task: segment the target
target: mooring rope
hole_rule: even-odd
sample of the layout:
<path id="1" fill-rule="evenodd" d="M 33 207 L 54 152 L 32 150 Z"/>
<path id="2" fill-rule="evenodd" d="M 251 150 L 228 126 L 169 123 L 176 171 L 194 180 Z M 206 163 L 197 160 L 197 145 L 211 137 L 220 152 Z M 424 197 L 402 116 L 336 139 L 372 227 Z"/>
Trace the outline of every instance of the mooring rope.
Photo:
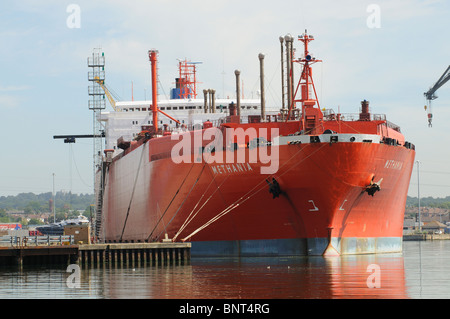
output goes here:
<path id="1" fill-rule="evenodd" d="M 165 232 L 167 228 L 173 220 L 184 205 L 187 199 L 198 182 L 206 166 L 206 162 L 205 162 L 196 180 L 180 206 L 172 217 L 168 223 L 164 228 L 159 234 L 156 239 L 157 240 L 159 239 L 163 232 Z"/>
<path id="2" fill-rule="evenodd" d="M 190 174 L 195 163 L 193 162 L 187 174 L 183 180 L 181 184 L 172 198 L 170 202 L 163 213 L 158 221 L 147 238 L 147 242 L 153 234 L 153 232 L 154 232 L 161 221 L 170 207 L 177 196 L 180 190 L 184 184 Z"/>
<path id="3" fill-rule="evenodd" d="M 183 242 L 189 239 L 196 234 L 224 216 L 238 207 L 254 196 L 266 187 L 261 187 L 259 190 L 253 191 L 257 188 L 262 184 L 266 183 L 266 178 L 264 178 L 244 195 L 231 204 L 221 212 L 212 218 L 189 235 L 182 239 Z M 278 175 L 278 179 L 279 178 L 286 174 L 292 169 L 304 161 L 309 158 L 320 150 L 328 144 L 325 144 L 307 156 L 297 163 L 291 166 L 290 168 L 280 175 Z M 300 148 L 295 154 L 290 157 L 282 167 L 286 166 L 288 163 L 290 161 L 306 148 Z M 271 174 L 268 178 L 275 176 L 275 174 Z"/>
<path id="4" fill-rule="evenodd" d="M 193 214 L 195 210 L 207 192 L 209 188 L 215 180 L 215 175 L 207 187 L 207 188 L 203 193 L 202 195 L 180 228 L 173 238 L 174 242 L 178 236 L 197 215 L 204 207 L 220 188 L 225 181 L 227 180 L 228 176 L 221 182 L 219 186 L 216 186 L 216 188 L 214 191 L 203 204 L 197 211 Z"/>

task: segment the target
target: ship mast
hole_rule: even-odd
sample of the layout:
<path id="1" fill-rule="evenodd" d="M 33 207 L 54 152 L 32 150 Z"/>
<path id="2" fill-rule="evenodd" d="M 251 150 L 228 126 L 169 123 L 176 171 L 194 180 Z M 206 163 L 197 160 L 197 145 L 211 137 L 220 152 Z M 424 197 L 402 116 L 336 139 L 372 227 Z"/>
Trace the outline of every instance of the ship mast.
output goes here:
<path id="1" fill-rule="evenodd" d="M 302 72 L 292 101 L 292 105 L 290 105 L 288 117 L 289 118 L 293 108 L 296 108 L 296 103 L 301 103 L 301 108 L 302 114 L 301 118 L 302 128 L 305 134 L 317 135 L 322 133 L 323 129 L 322 123 L 323 119 L 323 115 L 320 109 L 319 103 L 312 76 L 311 65 L 321 61 L 310 55 L 308 48 L 309 42 L 314 40 L 313 35 L 308 35 L 306 29 L 304 34 L 298 36 L 299 41 L 302 41 L 304 45 L 304 51 L 303 56 L 294 62 L 300 63 L 302 66 Z M 299 87 L 301 91 L 301 97 L 296 99 Z M 314 97 L 312 97 L 312 93 L 314 93 Z M 315 107 L 316 103 L 318 107 Z"/>
<path id="2" fill-rule="evenodd" d="M 186 60 L 179 60 L 179 78 L 177 79 L 176 88 L 179 90 L 179 94 L 177 96 L 178 99 L 192 99 L 190 98 L 197 99 L 197 88 L 196 69 L 196 65 L 203 62 L 193 62 Z"/>

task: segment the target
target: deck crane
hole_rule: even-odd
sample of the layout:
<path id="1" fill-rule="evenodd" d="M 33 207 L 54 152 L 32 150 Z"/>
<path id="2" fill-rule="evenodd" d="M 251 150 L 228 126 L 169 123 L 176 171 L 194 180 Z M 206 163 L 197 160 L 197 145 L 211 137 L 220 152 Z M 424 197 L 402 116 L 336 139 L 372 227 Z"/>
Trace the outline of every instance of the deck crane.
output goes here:
<path id="1" fill-rule="evenodd" d="M 99 77 L 95 77 L 94 80 L 97 83 L 101 86 L 110 103 L 112 107 L 115 111 L 120 111 L 120 109 L 116 107 L 116 102 L 112 95 L 110 91 L 106 86 L 104 82 L 104 80 L 100 80 Z"/>
<path id="2" fill-rule="evenodd" d="M 448 81 L 450 80 L 450 65 L 443 74 L 435 84 L 426 92 L 424 94 L 427 100 L 427 104 L 424 109 L 428 111 L 428 126 L 432 128 L 432 116 L 431 105 L 431 101 L 439 97 L 434 94 L 442 85 L 443 85 Z"/>

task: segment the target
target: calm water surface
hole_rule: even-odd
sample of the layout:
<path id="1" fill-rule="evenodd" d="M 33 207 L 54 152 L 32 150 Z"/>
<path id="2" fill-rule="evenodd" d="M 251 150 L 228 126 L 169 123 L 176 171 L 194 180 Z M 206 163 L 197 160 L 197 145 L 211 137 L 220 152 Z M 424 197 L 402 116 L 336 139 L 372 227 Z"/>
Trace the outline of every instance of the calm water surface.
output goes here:
<path id="1" fill-rule="evenodd" d="M 450 241 L 445 241 L 404 242 L 403 254 L 393 254 L 331 257 L 265 258 L 193 259 L 189 265 L 176 265 L 142 266 L 138 265 L 118 266 L 88 266 L 80 268 L 80 288 L 68 288 L 67 279 L 72 274 L 66 271 L 66 266 L 10 268 L 0 268 L 0 299 L 34 298 L 67 299 L 71 298 L 116 299 L 130 298 L 135 299 L 147 298 L 156 299 L 203 299 L 207 298 L 234 299 L 247 298 L 266 299 L 321 298 L 410 298 L 414 299 L 431 298 L 450 298 Z M 374 272 L 374 267 L 379 270 Z"/>

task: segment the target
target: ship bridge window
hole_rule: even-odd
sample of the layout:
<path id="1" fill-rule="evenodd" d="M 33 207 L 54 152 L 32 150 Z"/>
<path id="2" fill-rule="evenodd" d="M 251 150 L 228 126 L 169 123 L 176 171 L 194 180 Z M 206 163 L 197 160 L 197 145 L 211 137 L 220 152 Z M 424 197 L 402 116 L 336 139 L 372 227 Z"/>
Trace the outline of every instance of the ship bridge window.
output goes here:
<path id="1" fill-rule="evenodd" d="M 178 110 L 178 107 L 173 107 L 173 110 Z"/>
<path id="2" fill-rule="evenodd" d="M 131 108 L 128 110 L 133 111 L 134 111 L 134 108 Z"/>
<path id="3" fill-rule="evenodd" d="M 165 110 L 165 107 L 162 107 L 159 109 L 164 110 Z"/>
<path id="4" fill-rule="evenodd" d="M 185 108 L 182 106 L 180 106 L 179 109 L 182 110 Z"/>
<path id="5" fill-rule="evenodd" d="M 167 107 L 167 110 L 171 110 L 172 108 L 171 107 Z"/>
<path id="6" fill-rule="evenodd" d="M 254 110 L 255 109 L 259 108 L 257 106 L 253 106 Z"/>

